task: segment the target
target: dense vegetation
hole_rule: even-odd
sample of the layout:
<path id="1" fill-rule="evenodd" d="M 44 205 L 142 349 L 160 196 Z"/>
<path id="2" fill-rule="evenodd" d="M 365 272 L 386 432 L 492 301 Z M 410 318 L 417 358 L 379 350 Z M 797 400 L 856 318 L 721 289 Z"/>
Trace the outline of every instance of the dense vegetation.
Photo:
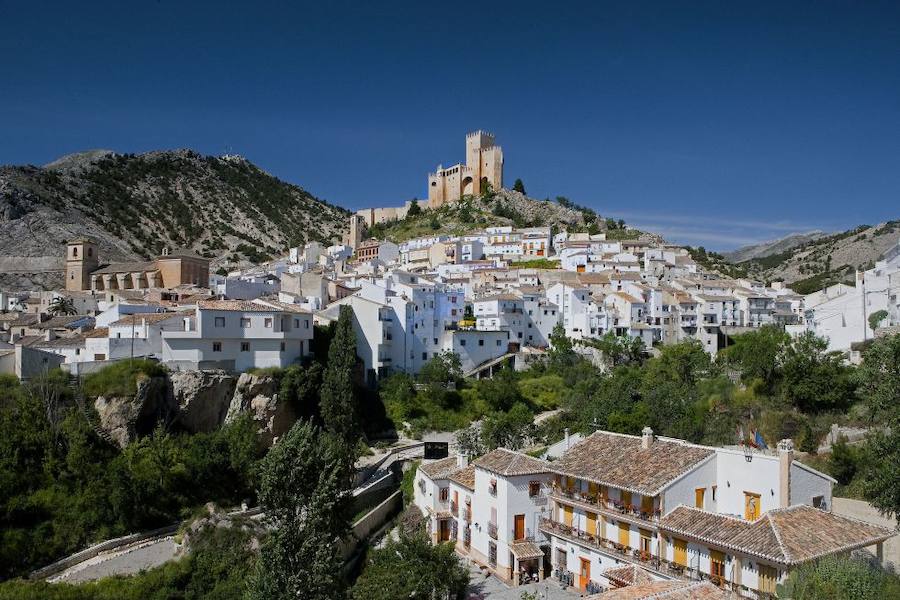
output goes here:
<path id="1" fill-rule="evenodd" d="M 842 600 L 846 599 L 861 600 L 877 600 L 900 597 L 900 578 L 896 574 L 885 571 L 870 561 L 859 558 L 844 556 L 830 556 L 803 565 L 791 574 L 787 582 L 779 587 L 779 596 L 796 600 Z"/>
<path id="2" fill-rule="evenodd" d="M 177 435 L 160 428 L 122 451 L 98 437 L 85 414 L 73 402 L 61 373 L 23 385 L 13 378 L 0 377 L 0 577 L 18 576 L 96 541 L 169 524 L 188 516 L 196 507 L 210 500 L 230 507 L 255 496 L 254 463 L 259 457 L 254 428 L 248 420 L 241 419 L 211 434 Z"/>

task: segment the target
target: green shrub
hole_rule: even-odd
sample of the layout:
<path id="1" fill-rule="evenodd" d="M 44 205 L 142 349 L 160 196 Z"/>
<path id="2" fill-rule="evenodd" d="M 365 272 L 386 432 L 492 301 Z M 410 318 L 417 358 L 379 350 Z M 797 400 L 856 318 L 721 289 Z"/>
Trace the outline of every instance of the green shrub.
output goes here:
<path id="1" fill-rule="evenodd" d="M 115 363 L 97 372 L 86 375 L 84 379 L 84 392 L 91 397 L 105 396 L 110 397 L 127 397 L 132 396 L 136 393 L 138 381 L 148 378 L 164 376 L 167 372 L 165 367 L 154 361 L 143 359 L 130 359 Z"/>

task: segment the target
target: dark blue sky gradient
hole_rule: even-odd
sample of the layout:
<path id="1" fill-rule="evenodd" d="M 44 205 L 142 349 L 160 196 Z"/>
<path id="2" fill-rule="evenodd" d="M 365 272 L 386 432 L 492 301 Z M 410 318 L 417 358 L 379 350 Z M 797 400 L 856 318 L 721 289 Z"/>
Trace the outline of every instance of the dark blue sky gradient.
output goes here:
<path id="1" fill-rule="evenodd" d="M 815 228 L 830 230 L 900 217 L 900 2 L 776 2 L 468 3 L 318 2 L 31 2 L 0 0 L 0 164 L 43 164 L 63 154 L 95 147 L 127 152 L 184 147 L 219 155 L 229 147 L 272 173 L 349 208 L 397 203 L 426 193 L 426 172 L 463 160 L 464 134 L 479 127 L 495 132 L 505 151 L 507 186 L 520 176 L 532 196 L 564 195 L 608 215 L 660 231 L 672 240 L 723 249 Z"/>

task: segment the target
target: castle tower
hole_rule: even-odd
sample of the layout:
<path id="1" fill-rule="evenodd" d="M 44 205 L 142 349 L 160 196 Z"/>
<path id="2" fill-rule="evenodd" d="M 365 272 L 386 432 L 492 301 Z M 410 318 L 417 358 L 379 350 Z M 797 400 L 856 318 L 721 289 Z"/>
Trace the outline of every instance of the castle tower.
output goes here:
<path id="1" fill-rule="evenodd" d="M 96 243 L 92 240 L 87 238 L 80 238 L 67 242 L 66 260 L 65 289 L 69 291 L 85 291 L 91 289 L 91 273 L 99 268 L 99 262 Z"/>
<path id="2" fill-rule="evenodd" d="M 483 179 L 487 179 L 494 190 L 500 189 L 503 184 L 502 170 L 503 166 L 503 158 L 502 149 L 495 145 L 495 135 L 479 130 L 466 135 L 466 164 L 472 172 L 474 193 L 479 195 L 485 191 L 481 189 Z"/>

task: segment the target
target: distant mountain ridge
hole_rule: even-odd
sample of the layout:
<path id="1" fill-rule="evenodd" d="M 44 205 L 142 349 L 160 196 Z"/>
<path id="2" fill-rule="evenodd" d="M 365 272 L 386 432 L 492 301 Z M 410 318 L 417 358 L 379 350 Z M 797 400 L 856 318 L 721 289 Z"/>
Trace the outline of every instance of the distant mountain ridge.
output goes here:
<path id="1" fill-rule="evenodd" d="M 141 154 L 120 154 L 106 150 L 93 150 L 64 156 L 44 166 L 0 166 L 0 289 L 50 288 L 60 285 L 62 265 L 66 240 L 79 236 L 89 236 L 98 241 L 101 261 L 123 261 L 153 258 L 165 248 L 187 248 L 209 258 L 213 265 L 256 262 L 284 252 L 291 246 L 314 240 L 326 242 L 341 236 L 348 226 L 348 211 L 325 202 L 299 187 L 280 180 L 238 156 L 204 156 L 189 150 L 158 151 Z"/>
<path id="2" fill-rule="evenodd" d="M 828 233 L 818 230 L 801 233 L 794 233 L 775 240 L 744 246 L 732 251 L 722 253 L 725 258 L 731 262 L 738 263 L 757 258 L 761 258 L 769 255 L 781 253 L 804 244 L 829 235 Z"/>

